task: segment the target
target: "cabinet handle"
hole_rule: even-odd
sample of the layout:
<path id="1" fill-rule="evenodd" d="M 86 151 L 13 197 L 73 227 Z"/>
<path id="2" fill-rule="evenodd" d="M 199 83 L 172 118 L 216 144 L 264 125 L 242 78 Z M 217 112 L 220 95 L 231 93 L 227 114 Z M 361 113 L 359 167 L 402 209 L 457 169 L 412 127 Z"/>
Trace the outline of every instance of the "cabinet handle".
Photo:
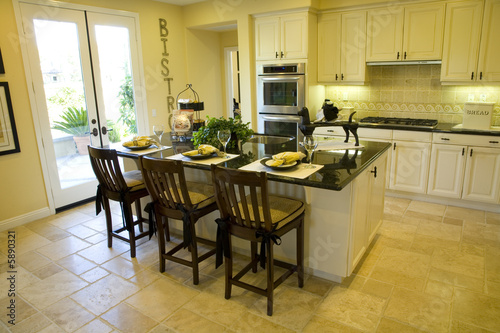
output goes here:
<path id="1" fill-rule="evenodd" d="M 480 80 L 482 80 L 482 75 L 483 77 L 482 72 L 481 70 L 480 74 L 480 78 L 479 76 Z"/>
<path id="2" fill-rule="evenodd" d="M 497 144 L 500 142 L 498 141 L 489 141 L 489 143 L 493 144 Z"/>
<path id="3" fill-rule="evenodd" d="M 275 52 L 275 57 L 278 58 L 279 56 L 278 52 Z"/>
<path id="4" fill-rule="evenodd" d="M 374 178 L 378 177 L 377 176 L 377 168 L 375 165 L 374 170 L 370 171 L 370 172 L 374 174 Z"/>
<path id="5" fill-rule="evenodd" d="M 473 149 L 471 149 L 470 152 L 470 156 L 474 155 L 473 154 Z"/>
<path id="6" fill-rule="evenodd" d="M 395 141 L 393 148 L 394 151 L 396 148 L 396 143 Z"/>
<path id="7" fill-rule="evenodd" d="M 335 131 L 330 129 L 328 130 L 326 131 L 328 132 L 335 132 Z"/>
<path id="8" fill-rule="evenodd" d="M 344 76 L 342 72 L 341 75 L 341 80 L 344 80 Z"/>
<path id="9" fill-rule="evenodd" d="M 463 148 L 462 151 L 462 156 L 464 156 L 465 152 L 465 148 Z"/>
<path id="10" fill-rule="evenodd" d="M 407 57 L 407 53 L 405 50 L 404 55 L 404 59 L 408 58 Z"/>
<path id="11" fill-rule="evenodd" d="M 443 137 L 440 139 L 444 141 L 448 141 L 451 139 Z"/>
<path id="12" fill-rule="evenodd" d="M 284 56 L 284 54 L 282 50 L 281 52 L 281 58 L 285 57 Z"/>
<path id="13" fill-rule="evenodd" d="M 397 58 L 399 61 L 400 53 L 400 52 L 397 52 Z"/>
<path id="14" fill-rule="evenodd" d="M 471 80 L 475 79 L 474 78 L 474 72 L 472 72 L 471 76 Z"/>
<path id="15" fill-rule="evenodd" d="M 337 82 L 338 78 L 338 74 L 335 75 L 335 79 Z"/>

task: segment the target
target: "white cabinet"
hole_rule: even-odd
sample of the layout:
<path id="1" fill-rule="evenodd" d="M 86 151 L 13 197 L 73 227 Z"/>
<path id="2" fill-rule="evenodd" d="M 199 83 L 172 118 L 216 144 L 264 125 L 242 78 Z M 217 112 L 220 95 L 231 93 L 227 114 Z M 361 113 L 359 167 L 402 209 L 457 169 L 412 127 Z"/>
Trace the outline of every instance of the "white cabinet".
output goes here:
<path id="1" fill-rule="evenodd" d="M 488 203 L 499 203 L 500 197 L 500 138 L 496 137 L 455 134 L 434 133 L 433 140 L 428 188 L 428 194 L 453 198 L 457 198 Z"/>
<path id="2" fill-rule="evenodd" d="M 483 19 L 483 1 L 468 1 L 449 3 L 447 7 L 441 78 L 441 82 L 500 82 L 500 63 L 498 59 L 500 48 L 498 41 L 500 33 L 500 0 L 486 0 Z"/>
<path id="3" fill-rule="evenodd" d="M 307 47 L 308 43 L 308 13 L 299 13 L 297 14 L 291 14 L 274 17 L 261 17 L 255 19 L 256 56 L 256 60 L 296 59 L 307 59 L 308 51 Z"/>
<path id="4" fill-rule="evenodd" d="M 437 60 L 442 58 L 442 46 L 443 36 L 445 4 L 423 4 L 411 6 L 399 7 L 391 7 L 369 10 L 367 21 L 367 48 L 366 61 L 372 62 L 381 61 L 390 61 Z"/>
<path id="5" fill-rule="evenodd" d="M 318 82 L 364 83 L 366 77 L 366 62 L 365 58 L 366 38 L 366 11 L 357 11 L 346 13 L 329 13 L 321 15 L 318 20 Z"/>
<path id="6" fill-rule="evenodd" d="M 416 193 L 426 193 L 428 177 L 429 164 L 431 145 L 431 133 L 426 132 L 406 131 L 398 131 L 393 131 L 393 146 L 389 188 L 393 190 L 397 190 Z"/>
<path id="7" fill-rule="evenodd" d="M 351 210 L 352 214 L 351 233 L 351 238 L 349 250 L 349 259 L 348 274 L 349 276 L 359 262 L 376 233 L 382 221 L 385 190 L 385 170 L 387 162 L 387 151 L 383 156 L 378 159 L 366 170 L 354 180 Z"/>

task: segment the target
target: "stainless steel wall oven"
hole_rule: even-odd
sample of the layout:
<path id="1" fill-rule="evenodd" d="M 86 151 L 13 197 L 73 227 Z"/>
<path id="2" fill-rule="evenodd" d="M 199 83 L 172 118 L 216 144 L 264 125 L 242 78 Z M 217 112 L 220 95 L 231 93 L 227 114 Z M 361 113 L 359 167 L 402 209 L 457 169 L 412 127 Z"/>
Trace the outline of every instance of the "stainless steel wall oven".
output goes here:
<path id="1" fill-rule="evenodd" d="M 295 64 L 268 64 L 258 66 L 258 87 L 257 91 L 258 95 L 257 99 L 258 117 L 258 132 L 271 135 L 291 135 L 297 139 L 289 143 L 289 150 L 296 150 L 298 143 L 302 138 L 302 134 L 298 128 L 301 119 L 297 114 L 305 105 L 305 63 L 297 63 Z"/>

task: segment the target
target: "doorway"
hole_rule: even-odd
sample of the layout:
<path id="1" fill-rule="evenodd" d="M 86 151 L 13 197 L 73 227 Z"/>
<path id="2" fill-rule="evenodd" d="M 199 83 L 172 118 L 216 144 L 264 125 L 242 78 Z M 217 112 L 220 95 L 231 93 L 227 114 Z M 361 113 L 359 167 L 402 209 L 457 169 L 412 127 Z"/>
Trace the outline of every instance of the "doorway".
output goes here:
<path id="1" fill-rule="evenodd" d="M 95 10 L 72 9 L 25 3 L 20 4 L 28 57 L 25 62 L 34 90 L 33 110 L 36 126 L 41 137 L 40 154 L 47 167 L 45 178 L 53 208 L 58 209 L 91 198 L 95 195 L 97 183 L 89 161 L 87 145 L 102 147 L 114 142 L 118 142 L 137 134 L 139 128 L 145 128 L 145 113 L 144 102 L 135 103 L 141 86 L 136 29 L 137 17 L 120 14 L 99 13 Z"/>
<path id="2" fill-rule="evenodd" d="M 226 81 L 226 97 L 227 113 L 228 117 L 234 117 L 238 115 L 241 116 L 240 103 L 241 102 L 240 95 L 240 82 L 239 63 L 239 59 L 238 46 L 234 47 L 228 47 L 224 48 L 224 52 Z"/>

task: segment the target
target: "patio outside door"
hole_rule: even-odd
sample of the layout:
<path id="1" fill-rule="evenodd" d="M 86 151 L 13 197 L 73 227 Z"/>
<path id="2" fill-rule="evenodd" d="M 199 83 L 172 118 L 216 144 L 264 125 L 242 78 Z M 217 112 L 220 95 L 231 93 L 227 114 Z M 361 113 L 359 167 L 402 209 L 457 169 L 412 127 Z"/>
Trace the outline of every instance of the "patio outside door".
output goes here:
<path id="1" fill-rule="evenodd" d="M 134 17 L 105 14 L 79 10 L 23 3 L 21 7 L 24 31 L 29 57 L 29 64 L 36 101 L 36 116 L 43 143 L 42 147 L 47 165 L 49 180 L 55 208 L 60 208 L 95 196 L 97 182 L 89 161 L 87 145 L 104 146 L 112 142 L 117 142 L 138 133 L 138 126 L 144 122 L 136 115 L 142 115 L 141 103 L 135 103 L 138 89 L 140 87 Z"/>

